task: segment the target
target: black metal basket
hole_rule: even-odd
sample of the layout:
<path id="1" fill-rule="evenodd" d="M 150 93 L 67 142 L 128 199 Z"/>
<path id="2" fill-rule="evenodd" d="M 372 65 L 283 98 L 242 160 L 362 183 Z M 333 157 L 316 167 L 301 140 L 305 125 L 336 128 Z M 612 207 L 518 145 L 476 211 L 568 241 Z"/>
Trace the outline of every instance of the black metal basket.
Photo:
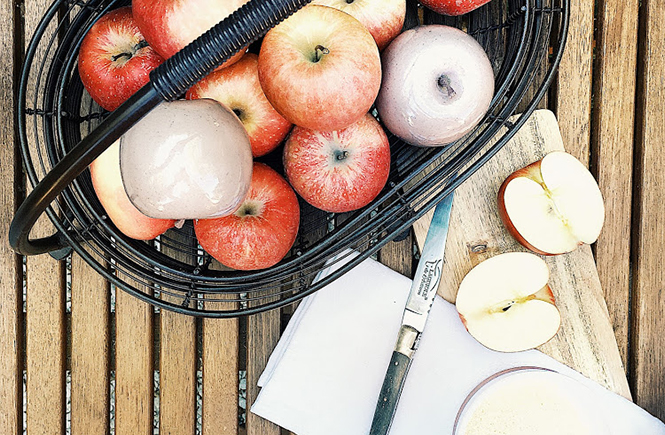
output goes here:
<path id="1" fill-rule="evenodd" d="M 33 187 L 41 183 L 41 200 L 59 193 L 46 210 L 59 233 L 43 241 L 42 250 L 53 250 L 68 245 L 114 285 L 141 299 L 166 309 L 197 316 L 228 317 L 259 312 L 289 304 L 315 291 L 343 274 L 409 228 L 420 217 L 488 160 L 515 134 L 547 90 L 562 54 L 567 29 L 569 6 L 568 0 L 495 0 L 465 16 L 455 18 L 439 16 L 409 1 L 406 28 L 420 23 L 441 23 L 462 28 L 477 39 L 489 55 L 495 72 L 496 90 L 490 109 L 481 124 L 466 137 L 445 148 L 421 148 L 408 145 L 390 134 L 392 166 L 388 183 L 378 198 L 365 208 L 351 213 L 333 214 L 318 210 L 301 201 L 301 223 L 298 238 L 290 253 L 276 266 L 262 271 L 246 272 L 228 270 L 215 261 L 198 246 L 190 221 L 182 229 L 171 229 L 150 243 L 127 238 L 114 227 L 96 197 L 85 165 L 74 172 L 81 173 L 62 190 L 43 186 L 54 180 L 63 184 L 63 174 L 53 168 L 69 154 L 85 154 L 77 145 L 84 138 L 90 142 L 107 142 L 97 149 L 97 156 L 109 144 L 106 123 L 122 133 L 133 120 L 119 115 L 122 108 L 111 114 L 100 109 L 84 91 L 76 69 L 78 48 L 87 30 L 103 13 L 127 3 L 121 0 L 57 0 L 45 14 L 28 48 L 21 78 L 17 113 L 22 153 L 27 174 Z M 334 273 L 319 281 L 313 280 L 326 261 L 348 248 L 361 253 Z M 255 39 L 281 17 L 266 17 L 246 40 Z M 18 225 L 34 219 L 39 212 L 34 206 L 17 212 Z M 148 96 L 135 97 L 131 111 L 146 112 Z M 280 149 L 263 160 L 279 169 Z M 274 0 L 289 4 L 284 17 L 299 7 L 294 0 Z M 508 120 L 519 108 L 522 115 L 512 122 Z M 167 74 L 159 79 L 168 86 L 171 77 Z M 503 135 L 494 143 L 489 141 L 501 131 Z M 234 32 L 244 33 L 242 26 L 235 26 Z M 179 95 L 178 90 L 171 90 L 173 99 Z"/>

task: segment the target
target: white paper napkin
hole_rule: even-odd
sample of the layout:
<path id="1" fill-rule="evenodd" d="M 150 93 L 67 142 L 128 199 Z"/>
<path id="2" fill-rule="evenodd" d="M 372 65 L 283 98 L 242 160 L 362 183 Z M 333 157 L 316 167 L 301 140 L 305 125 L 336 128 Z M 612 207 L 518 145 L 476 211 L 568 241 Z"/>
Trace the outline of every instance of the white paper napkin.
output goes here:
<path id="1" fill-rule="evenodd" d="M 261 391 L 251 411 L 299 435 L 366 435 L 369 431 L 377 399 L 394 346 L 411 280 L 372 260 L 366 260 L 351 271 L 321 290 L 303 300 L 288 325 L 258 382 Z M 507 368 L 528 365 L 550 368 L 581 381 L 591 389 L 612 435 L 665 435 L 665 425 L 642 409 L 540 352 L 500 353 L 489 350 L 475 341 L 466 331 L 460 321 L 454 306 L 437 296 L 426 329 L 408 375 L 391 430 L 390 435 L 408 435 L 451 434 L 456 415 L 464 399 L 477 384 L 489 376 Z M 331 272 L 337 265 L 322 271 L 322 276 Z"/>

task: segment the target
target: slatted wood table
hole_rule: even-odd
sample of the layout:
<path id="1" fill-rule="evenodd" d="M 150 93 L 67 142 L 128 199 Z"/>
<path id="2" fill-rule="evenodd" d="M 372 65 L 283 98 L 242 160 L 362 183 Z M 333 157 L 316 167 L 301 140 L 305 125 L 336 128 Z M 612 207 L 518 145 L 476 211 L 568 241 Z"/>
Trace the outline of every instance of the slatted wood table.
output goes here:
<path id="1" fill-rule="evenodd" d="M 288 308 L 238 320 L 201 320 L 158 311 L 111 287 L 76 256 L 58 262 L 48 256 L 24 258 L 13 254 L 4 236 L 0 247 L 0 433 L 72 434 L 148 434 L 159 428 L 160 433 L 185 434 L 279 434 L 281 429 L 249 413 L 245 421 L 238 418 L 257 394 L 255 384 L 289 314 Z M 608 211 L 605 227 L 594 252 L 608 310 L 634 401 L 658 417 L 665 420 L 665 273 L 663 249 L 665 242 L 665 152 L 665 46 L 665 7 L 654 0 L 571 1 L 572 13 L 567 48 L 556 82 L 542 105 L 556 113 L 566 149 L 588 164 L 599 181 Z M 0 1 L 0 52 L 6 64 L 0 71 L 0 234 L 6 234 L 16 206 L 24 198 L 26 184 L 21 168 L 13 116 L 18 68 L 30 35 L 49 2 L 45 0 Z M 379 252 L 379 260 L 406 275 L 413 273 L 413 235 L 403 241 L 390 243 Z M 44 222 L 37 231 L 49 232 L 49 224 Z"/>

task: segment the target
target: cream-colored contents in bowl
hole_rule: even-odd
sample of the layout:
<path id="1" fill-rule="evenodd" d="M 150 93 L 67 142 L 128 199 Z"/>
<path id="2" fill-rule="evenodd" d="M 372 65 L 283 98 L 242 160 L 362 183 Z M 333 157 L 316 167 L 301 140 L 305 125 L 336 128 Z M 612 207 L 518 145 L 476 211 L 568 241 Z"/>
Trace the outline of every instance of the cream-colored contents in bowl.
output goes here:
<path id="1" fill-rule="evenodd" d="M 477 392 L 464 410 L 457 433 L 467 435 L 588 435 L 606 433 L 603 429 L 586 387 L 568 377 L 554 372 L 536 370 L 508 373 L 492 381 Z"/>

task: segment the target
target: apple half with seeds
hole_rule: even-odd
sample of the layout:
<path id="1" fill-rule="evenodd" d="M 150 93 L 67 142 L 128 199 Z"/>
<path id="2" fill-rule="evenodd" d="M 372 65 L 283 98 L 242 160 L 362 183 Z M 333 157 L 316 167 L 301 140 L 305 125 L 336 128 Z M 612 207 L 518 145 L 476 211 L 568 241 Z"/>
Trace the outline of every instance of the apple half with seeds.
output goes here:
<path id="1" fill-rule="evenodd" d="M 558 333 L 561 322 L 561 315 L 555 304 L 555 299 L 549 284 L 549 269 L 542 258 L 527 252 L 512 252 L 498 255 L 482 262 L 473 268 L 461 282 L 457 296 L 456 305 L 460 317 L 468 332 L 479 342 L 489 349 L 505 352 L 516 352 L 534 348 L 547 342 Z"/>
<path id="2" fill-rule="evenodd" d="M 592 243 L 596 241 L 603 226 L 605 210 L 602 196 L 597 183 L 587 168 L 573 156 L 562 151 L 556 151 L 548 154 L 540 160 L 512 173 L 503 183 L 498 192 L 498 206 L 500 216 L 511 235 L 526 248 L 543 255 L 557 255 L 575 250 L 579 245 Z"/>

